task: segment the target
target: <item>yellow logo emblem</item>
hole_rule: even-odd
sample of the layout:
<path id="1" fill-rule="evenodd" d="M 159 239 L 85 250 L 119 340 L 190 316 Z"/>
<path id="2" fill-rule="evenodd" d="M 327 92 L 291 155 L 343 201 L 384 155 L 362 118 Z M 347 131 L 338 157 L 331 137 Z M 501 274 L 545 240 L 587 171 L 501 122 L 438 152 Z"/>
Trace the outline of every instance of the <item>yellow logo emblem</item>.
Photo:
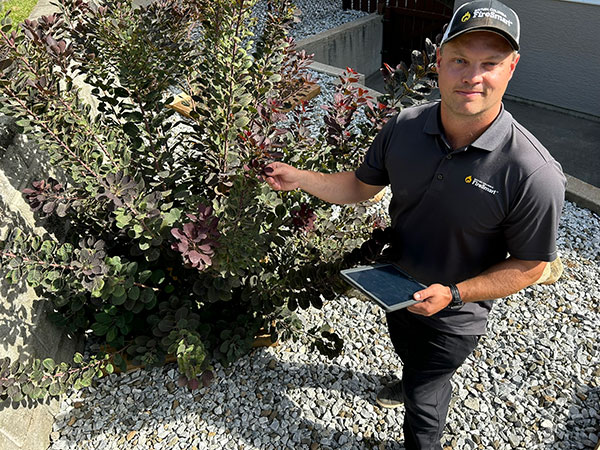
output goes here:
<path id="1" fill-rule="evenodd" d="M 471 13 L 469 12 L 467 12 L 462 16 L 461 21 L 464 22 L 468 21 L 471 17 Z"/>
<path id="2" fill-rule="evenodd" d="M 470 184 L 472 181 L 472 176 L 467 176 L 465 179 L 465 183 Z"/>

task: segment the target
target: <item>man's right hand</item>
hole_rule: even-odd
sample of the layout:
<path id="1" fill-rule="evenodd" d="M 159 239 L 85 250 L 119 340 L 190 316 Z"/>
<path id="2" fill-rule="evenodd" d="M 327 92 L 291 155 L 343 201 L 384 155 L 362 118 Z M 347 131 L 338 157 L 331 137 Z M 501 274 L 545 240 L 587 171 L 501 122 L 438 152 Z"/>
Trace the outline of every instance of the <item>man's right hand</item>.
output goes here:
<path id="1" fill-rule="evenodd" d="M 272 189 L 286 191 L 294 190 L 300 187 L 300 180 L 302 171 L 284 163 L 278 162 L 273 162 L 266 166 L 264 170 L 265 181 L 270 185 Z"/>
<path id="2" fill-rule="evenodd" d="M 273 190 L 287 191 L 300 189 L 325 201 L 331 203 L 342 204 L 355 203 L 369 199 L 380 191 L 384 186 L 368 185 L 358 180 L 353 172 L 343 172 L 330 174 L 298 169 L 281 162 L 273 162 L 265 167 L 263 177 Z"/>

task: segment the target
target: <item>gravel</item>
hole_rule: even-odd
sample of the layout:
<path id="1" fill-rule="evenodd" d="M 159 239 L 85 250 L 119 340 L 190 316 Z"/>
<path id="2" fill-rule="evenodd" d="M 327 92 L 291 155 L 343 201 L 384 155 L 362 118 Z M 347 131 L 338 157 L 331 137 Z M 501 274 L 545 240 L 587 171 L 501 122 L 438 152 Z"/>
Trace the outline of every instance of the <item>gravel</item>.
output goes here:
<path id="1" fill-rule="evenodd" d="M 178 373 L 175 365 L 102 378 L 91 387 L 65 396 L 54 424 L 50 449 L 197 449 L 402 449 L 403 408 L 382 411 L 375 403 L 376 391 L 400 372 L 401 365 L 388 337 L 384 312 L 372 303 L 358 298 L 344 296 L 326 303 L 322 309 L 301 312 L 302 319 L 313 326 L 326 321 L 345 339 L 344 353 L 333 361 L 311 351 L 307 341 L 284 342 L 275 347 L 257 349 L 230 367 L 215 366 L 217 380 L 210 386 L 194 392 L 176 386 Z M 454 389 L 448 421 L 442 441 L 443 446 L 459 449 L 591 449 L 598 442 L 600 430 L 600 347 L 596 336 L 600 317 L 600 216 L 566 201 L 557 244 L 566 271 L 558 282 L 549 286 L 534 286 L 497 302 L 490 315 L 487 334 L 453 379 Z M 312 2 L 331 17 L 333 12 L 327 8 L 337 2 Z M 305 7 L 304 17 L 320 16 Z M 381 202 L 383 208 L 390 195 Z M 328 87 L 323 95 L 331 95 Z"/>
<path id="2" fill-rule="evenodd" d="M 299 13 L 298 16 L 300 23 L 296 24 L 291 31 L 291 36 L 297 41 L 355 20 L 368 14 L 361 11 L 348 10 L 346 11 L 342 10 L 342 0 L 296 0 L 294 3 Z M 264 17 L 267 9 L 267 1 L 259 1 L 255 7 L 254 12 L 255 16 L 260 19 Z"/>
<path id="3" fill-rule="evenodd" d="M 228 368 L 216 366 L 217 380 L 210 386 L 194 392 L 176 386 L 177 369 L 173 366 L 106 377 L 91 387 L 65 397 L 54 424 L 50 449 L 209 449 L 234 448 L 257 449 L 326 449 L 401 448 L 403 408 L 387 411 L 375 406 L 376 391 L 400 371 L 401 364 L 394 352 L 386 330 L 384 313 L 373 304 L 358 298 L 341 297 L 325 304 L 324 308 L 301 313 L 306 323 L 315 324 L 327 321 L 346 340 L 343 354 L 332 361 L 309 350 L 307 342 L 285 342 L 276 347 L 257 349 Z M 458 449 L 592 449 L 598 440 L 600 424 L 600 351 L 596 336 L 600 315 L 599 297 L 600 217 L 567 201 L 559 233 L 559 249 L 566 271 L 554 286 L 533 286 L 496 303 L 490 317 L 488 332 L 454 378 L 454 393 L 442 444 Z"/>

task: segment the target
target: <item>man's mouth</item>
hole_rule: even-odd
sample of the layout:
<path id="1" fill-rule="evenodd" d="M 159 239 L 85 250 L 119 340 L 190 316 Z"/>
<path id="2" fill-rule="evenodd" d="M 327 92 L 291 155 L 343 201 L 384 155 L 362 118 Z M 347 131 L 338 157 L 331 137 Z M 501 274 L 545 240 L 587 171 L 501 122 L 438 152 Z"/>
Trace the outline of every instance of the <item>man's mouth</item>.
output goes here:
<path id="1" fill-rule="evenodd" d="M 458 93 L 457 94 L 468 97 L 475 97 L 483 95 L 483 92 L 479 91 L 462 90 L 458 90 L 454 92 Z"/>

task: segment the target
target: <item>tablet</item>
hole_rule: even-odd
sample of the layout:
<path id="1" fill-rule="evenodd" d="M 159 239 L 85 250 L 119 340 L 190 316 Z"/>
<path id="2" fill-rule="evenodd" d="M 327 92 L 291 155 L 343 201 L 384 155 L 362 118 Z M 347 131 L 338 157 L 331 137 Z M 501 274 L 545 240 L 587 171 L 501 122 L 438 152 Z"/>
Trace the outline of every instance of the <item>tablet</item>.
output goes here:
<path id="1" fill-rule="evenodd" d="M 374 264 L 376 265 L 364 266 L 342 270 L 341 273 L 342 278 L 361 291 L 371 299 L 381 306 L 387 312 L 391 312 L 417 303 L 413 298 L 414 293 L 425 288 L 426 286 L 418 282 L 392 264 Z"/>

